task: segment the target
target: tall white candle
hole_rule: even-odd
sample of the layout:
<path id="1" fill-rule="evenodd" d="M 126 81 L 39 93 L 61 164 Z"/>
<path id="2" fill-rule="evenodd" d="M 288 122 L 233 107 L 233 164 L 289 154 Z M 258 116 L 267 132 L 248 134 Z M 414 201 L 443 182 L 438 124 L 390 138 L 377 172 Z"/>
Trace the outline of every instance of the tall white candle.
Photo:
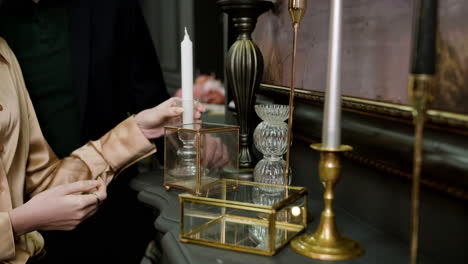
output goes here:
<path id="1" fill-rule="evenodd" d="M 330 28 L 329 39 L 328 62 L 327 83 L 325 95 L 324 116 L 322 134 L 322 143 L 324 147 L 334 149 L 339 147 L 341 143 L 341 93 L 340 89 L 341 73 L 341 43 L 342 21 L 342 0 L 332 0 L 331 3 Z"/>
<path id="2" fill-rule="evenodd" d="M 192 43 L 185 27 L 185 34 L 182 42 L 181 43 L 181 68 L 182 90 L 182 102 L 184 110 L 183 115 L 183 124 L 189 124 L 193 123 L 193 61 L 193 54 Z"/>

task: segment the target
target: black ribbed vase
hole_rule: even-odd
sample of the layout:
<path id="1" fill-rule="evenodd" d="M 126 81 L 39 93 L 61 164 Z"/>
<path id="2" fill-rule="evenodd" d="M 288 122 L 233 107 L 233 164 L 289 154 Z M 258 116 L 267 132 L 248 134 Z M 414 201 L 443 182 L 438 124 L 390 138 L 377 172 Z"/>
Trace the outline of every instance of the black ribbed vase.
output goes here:
<path id="1" fill-rule="evenodd" d="M 228 84 L 228 88 L 232 90 L 237 113 L 237 118 L 240 129 L 239 149 L 240 153 L 239 160 L 239 165 L 240 169 L 247 169 L 255 166 L 251 148 L 253 144 L 251 143 L 252 119 L 255 115 L 253 110 L 255 102 L 255 95 L 262 79 L 264 63 L 261 51 L 251 38 L 251 34 L 255 28 L 258 16 L 272 8 L 273 4 L 269 1 L 261 0 L 218 0 L 217 4 L 228 16 L 237 39 L 232 45 L 229 50 L 226 59 L 225 67 Z"/>

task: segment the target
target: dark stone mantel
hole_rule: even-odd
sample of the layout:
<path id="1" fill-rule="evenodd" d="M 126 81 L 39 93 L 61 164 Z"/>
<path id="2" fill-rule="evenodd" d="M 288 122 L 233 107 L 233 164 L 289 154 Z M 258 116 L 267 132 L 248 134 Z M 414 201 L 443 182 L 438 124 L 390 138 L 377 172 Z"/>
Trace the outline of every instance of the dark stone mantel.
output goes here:
<path id="1" fill-rule="evenodd" d="M 179 207 L 178 194 L 183 192 L 176 190 L 167 191 L 162 187 L 163 175 L 162 171 L 156 171 L 141 174 L 131 182 L 131 186 L 139 192 L 139 200 L 155 209 L 159 214 L 155 222 L 155 227 L 161 234 L 161 240 L 156 242 L 161 244 L 163 251 L 163 263 L 196 264 L 194 263 L 212 264 L 257 263 L 277 264 L 284 263 L 340 263 L 363 264 L 392 264 L 409 262 L 409 245 L 405 242 L 392 237 L 360 220 L 348 212 L 340 208 L 335 208 L 337 216 L 337 224 L 342 233 L 360 242 L 365 248 L 365 254 L 361 257 L 353 260 L 332 262 L 314 260 L 299 255 L 292 251 L 288 246 L 279 251 L 275 256 L 269 257 L 226 250 L 180 242 L 178 237 L 179 227 Z M 322 201 L 309 199 L 309 210 L 312 214 L 314 221 L 308 225 L 307 232 L 312 232 L 316 228 L 318 216 L 323 208 Z M 418 263 L 437 263 L 421 255 Z"/>

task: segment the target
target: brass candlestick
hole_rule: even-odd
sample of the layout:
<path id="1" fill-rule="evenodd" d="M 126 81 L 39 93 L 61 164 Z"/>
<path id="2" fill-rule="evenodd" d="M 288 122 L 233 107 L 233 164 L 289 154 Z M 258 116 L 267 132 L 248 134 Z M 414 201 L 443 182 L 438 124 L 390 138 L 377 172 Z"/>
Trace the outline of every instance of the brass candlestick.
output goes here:
<path id="1" fill-rule="evenodd" d="M 414 0 L 413 30 L 413 34 L 409 81 L 408 88 L 409 101 L 413 108 L 412 112 L 415 129 L 415 137 L 413 159 L 413 173 L 411 211 L 411 234 L 410 257 L 410 264 L 417 264 L 418 248 L 419 224 L 420 184 L 420 177 L 422 165 L 422 158 L 423 131 L 426 118 L 426 113 L 433 100 L 433 77 L 435 73 L 436 57 L 436 35 L 438 7 L 438 0 Z"/>
<path id="2" fill-rule="evenodd" d="M 415 127 L 415 136 L 413 162 L 412 202 L 411 211 L 411 240 L 410 253 L 411 255 L 410 264 L 417 264 L 419 227 L 419 204 L 420 182 L 420 178 L 422 163 L 422 151 L 423 129 L 427 114 L 427 110 L 432 102 L 433 100 L 433 76 L 428 74 L 411 74 L 409 80 L 408 91 L 410 102 L 413 107 L 413 120 Z"/>
<path id="3" fill-rule="evenodd" d="M 292 20 L 293 30 L 293 46 L 292 53 L 291 76 L 290 89 L 289 106 L 288 133 L 286 157 L 285 177 L 284 184 L 288 186 L 290 179 L 289 171 L 290 163 L 290 149 L 292 137 L 293 113 L 294 103 L 295 81 L 295 66 L 296 60 L 297 40 L 299 25 L 303 17 L 307 7 L 307 0 L 289 0 L 288 4 L 288 8 L 290 16 Z"/>
<path id="4" fill-rule="evenodd" d="M 319 174 L 325 189 L 324 196 L 324 202 L 325 206 L 322 212 L 319 225 L 315 233 L 302 235 L 292 240 L 291 247 L 294 251 L 302 255 L 312 258 L 324 260 L 344 260 L 356 257 L 363 254 L 364 250 L 360 244 L 350 239 L 339 234 L 336 227 L 335 220 L 335 215 L 332 207 L 332 203 L 334 198 L 333 188 L 340 178 L 341 168 L 341 153 L 352 150 L 352 146 L 342 145 L 338 148 L 334 149 L 325 148 L 322 144 L 312 144 L 311 148 L 320 151 Z"/>

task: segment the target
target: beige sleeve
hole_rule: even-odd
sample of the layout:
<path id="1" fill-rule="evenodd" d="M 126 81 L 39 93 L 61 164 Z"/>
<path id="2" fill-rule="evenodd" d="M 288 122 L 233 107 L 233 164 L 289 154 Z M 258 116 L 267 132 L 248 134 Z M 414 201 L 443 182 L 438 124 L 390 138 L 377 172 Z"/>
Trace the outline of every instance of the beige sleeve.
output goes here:
<path id="1" fill-rule="evenodd" d="M 24 84 L 23 78 L 19 69 L 18 63 L 11 53 L 12 61 L 11 59 L 13 73 L 18 85 L 18 95 L 20 98 L 20 102 L 26 106 L 28 118 L 29 136 L 29 152 L 26 170 L 25 185 L 25 194 L 33 196 L 51 187 L 81 180 L 95 179 L 101 177 L 107 184 L 122 170 L 143 158 L 150 155 L 156 151 L 155 146 L 144 136 L 134 120 L 133 116 L 128 118 L 106 134 L 97 141 L 91 141 L 82 147 L 74 151 L 69 157 L 59 160 L 53 152 L 45 140 L 42 133 L 32 104 Z M 28 129 L 23 126 L 22 129 Z"/>
<path id="2" fill-rule="evenodd" d="M 76 150 L 68 157 L 61 160 L 57 160 L 50 149 L 47 144 L 39 133 L 31 133 L 31 146 L 26 173 L 26 193 L 33 196 L 53 186 L 74 182 L 80 180 L 95 179 L 100 177 L 108 184 L 119 172 L 143 158 L 155 152 L 155 146 L 143 135 L 135 122 L 133 117 L 130 117 L 96 141 L 91 141 L 82 147 Z"/>
<path id="3" fill-rule="evenodd" d="M 1 237 L 0 250 L 0 262 L 4 260 L 10 259 L 14 257 L 15 255 L 15 244 L 13 232 L 10 220 L 9 213 L 5 212 L 0 212 L 0 233 Z"/>

